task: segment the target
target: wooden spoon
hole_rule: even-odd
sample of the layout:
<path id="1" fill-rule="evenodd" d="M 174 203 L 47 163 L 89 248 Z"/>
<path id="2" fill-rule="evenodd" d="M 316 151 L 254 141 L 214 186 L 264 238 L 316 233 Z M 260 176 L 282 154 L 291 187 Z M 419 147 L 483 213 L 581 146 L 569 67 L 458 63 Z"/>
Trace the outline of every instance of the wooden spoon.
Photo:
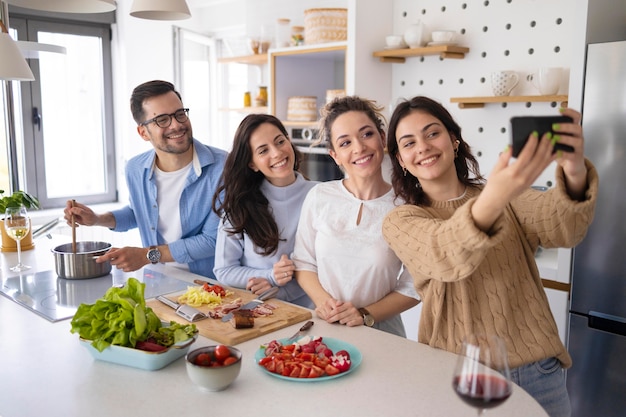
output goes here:
<path id="1" fill-rule="evenodd" d="M 76 227 L 75 220 L 73 212 L 71 216 L 72 238 L 72 253 L 76 254 Z M 71 203 L 72 209 L 74 206 L 75 202 L 74 198 Z"/>

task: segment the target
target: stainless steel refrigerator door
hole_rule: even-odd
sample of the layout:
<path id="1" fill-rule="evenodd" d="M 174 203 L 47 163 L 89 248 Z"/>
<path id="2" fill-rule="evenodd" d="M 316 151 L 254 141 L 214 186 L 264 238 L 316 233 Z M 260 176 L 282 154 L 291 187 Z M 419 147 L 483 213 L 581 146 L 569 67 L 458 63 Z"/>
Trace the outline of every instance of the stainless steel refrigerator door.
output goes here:
<path id="1" fill-rule="evenodd" d="M 594 329 L 589 327 L 587 317 L 570 314 L 569 350 L 572 357 L 574 365 L 567 373 L 567 385 L 572 405 L 572 417 L 623 417 L 626 412 L 626 387 L 624 382 L 626 378 L 626 337 Z"/>
<path id="2" fill-rule="evenodd" d="M 599 193 L 594 220 L 583 242 L 574 249 L 571 310 L 585 314 L 595 311 L 626 318 L 626 93 L 626 41 L 589 45 L 588 49 L 584 96 L 583 121 L 585 140 L 585 153 L 598 170 L 600 179 Z"/>

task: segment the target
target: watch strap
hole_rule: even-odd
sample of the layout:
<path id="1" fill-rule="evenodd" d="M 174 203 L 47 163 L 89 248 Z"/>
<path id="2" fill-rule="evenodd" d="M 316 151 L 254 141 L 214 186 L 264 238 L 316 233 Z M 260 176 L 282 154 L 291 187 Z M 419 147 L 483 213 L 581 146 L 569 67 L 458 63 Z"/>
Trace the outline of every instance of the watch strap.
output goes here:
<path id="1" fill-rule="evenodd" d="M 371 327 L 374 325 L 375 321 L 373 317 L 370 313 L 366 308 L 359 308 L 358 310 L 361 314 L 363 318 L 364 323 L 367 327 Z"/>

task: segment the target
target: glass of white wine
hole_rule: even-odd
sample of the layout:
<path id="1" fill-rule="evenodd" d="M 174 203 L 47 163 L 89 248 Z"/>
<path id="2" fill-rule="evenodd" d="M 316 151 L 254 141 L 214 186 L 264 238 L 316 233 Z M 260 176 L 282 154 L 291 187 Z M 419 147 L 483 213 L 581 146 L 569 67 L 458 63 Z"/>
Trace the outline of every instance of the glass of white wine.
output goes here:
<path id="1" fill-rule="evenodd" d="M 8 235 L 17 242 L 17 247 L 18 263 L 9 270 L 17 272 L 30 269 L 30 266 L 22 264 L 21 259 L 21 240 L 29 233 L 30 227 L 30 220 L 26 209 L 23 205 L 19 207 L 10 207 L 6 209 L 4 221 L 5 228 Z"/>

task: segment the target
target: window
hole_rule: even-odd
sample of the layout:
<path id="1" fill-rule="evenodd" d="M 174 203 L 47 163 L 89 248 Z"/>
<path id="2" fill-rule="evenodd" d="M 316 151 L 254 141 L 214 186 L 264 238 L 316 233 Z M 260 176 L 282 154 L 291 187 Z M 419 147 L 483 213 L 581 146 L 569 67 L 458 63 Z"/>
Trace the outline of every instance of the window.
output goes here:
<path id="1" fill-rule="evenodd" d="M 64 46 L 67 54 L 40 53 L 38 59 L 29 59 L 30 65 L 36 80 L 32 82 L 12 83 L 12 91 L 15 125 L 15 149 L 10 158 L 15 172 L 19 179 L 16 186 L 38 197 L 44 208 L 63 207 L 67 199 L 75 198 L 87 204 L 116 201 L 115 157 L 114 153 L 110 37 L 110 26 L 106 23 L 79 22 L 36 17 L 11 15 L 9 22 L 12 28 L 17 31 L 17 39 Z M 9 176 L 8 172 L 0 171 L 0 176 Z M 5 182 L 0 177 L 0 185 Z"/>
<path id="2" fill-rule="evenodd" d="M 175 84 L 182 97 L 184 105 L 190 109 L 189 116 L 192 122 L 194 138 L 205 144 L 228 150 L 230 145 L 230 141 L 225 141 L 223 136 L 216 127 L 216 119 L 217 106 L 215 97 L 216 75 L 215 41 L 211 38 L 179 27 L 174 27 L 175 79 Z"/>

